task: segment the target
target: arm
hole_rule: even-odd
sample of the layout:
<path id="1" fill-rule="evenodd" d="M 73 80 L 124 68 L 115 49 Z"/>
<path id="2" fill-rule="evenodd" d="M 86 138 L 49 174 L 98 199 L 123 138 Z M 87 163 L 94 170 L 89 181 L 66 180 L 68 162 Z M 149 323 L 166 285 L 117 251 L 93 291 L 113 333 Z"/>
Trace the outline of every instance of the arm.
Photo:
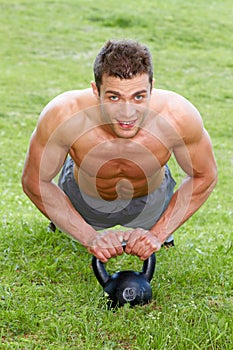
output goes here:
<path id="1" fill-rule="evenodd" d="M 77 138 L 77 128 L 81 124 L 75 120 L 75 128 L 72 121 L 70 125 L 63 116 L 69 114 L 69 111 L 62 111 L 61 107 L 56 107 L 51 109 L 47 109 L 42 114 L 36 129 L 32 136 L 22 176 L 22 182 L 23 190 L 39 210 L 57 226 L 63 231 L 69 234 L 87 248 L 89 252 L 93 254 L 102 261 L 105 262 L 112 256 L 122 254 L 123 250 L 121 244 L 117 235 L 112 232 L 99 234 L 84 220 L 74 208 L 66 195 L 53 181 L 54 177 L 58 174 L 65 160 L 71 144 L 73 143 L 74 137 Z M 75 130 L 75 135 L 72 134 Z"/>
<path id="2" fill-rule="evenodd" d="M 202 205 L 208 198 L 217 182 L 217 170 L 215 161 L 212 150 L 210 139 L 206 131 L 203 128 L 200 138 L 174 148 L 174 154 L 178 163 L 185 172 L 187 176 L 176 192 L 175 192 L 167 209 L 161 218 L 151 229 L 151 230 L 160 241 L 163 242 L 179 227 L 193 215 Z"/>
<path id="3" fill-rule="evenodd" d="M 126 249 L 126 253 L 137 254 L 143 261 L 147 258 L 154 252 L 160 249 L 162 243 L 176 230 L 196 212 L 207 199 L 211 193 L 217 181 L 217 170 L 210 139 L 208 134 L 203 127 L 201 119 L 197 111 L 189 105 L 188 110 L 189 114 L 181 118 L 182 124 L 178 125 L 179 131 L 179 140 L 173 147 L 173 153 L 179 165 L 187 175 L 185 179 L 173 196 L 166 210 L 157 223 L 148 231 L 138 229 L 127 235 L 123 238 L 129 240 Z"/>
<path id="4" fill-rule="evenodd" d="M 91 228 L 74 209 L 65 193 L 51 180 L 58 174 L 63 164 L 67 154 L 67 150 L 64 145 L 60 145 L 56 138 L 56 137 L 48 142 L 49 137 L 41 130 L 46 130 L 46 124 L 41 122 L 32 136 L 22 176 L 22 182 L 23 190 L 40 211 L 53 222 L 63 231 L 68 233 L 81 243 L 85 245 L 95 237 L 96 231 Z"/>

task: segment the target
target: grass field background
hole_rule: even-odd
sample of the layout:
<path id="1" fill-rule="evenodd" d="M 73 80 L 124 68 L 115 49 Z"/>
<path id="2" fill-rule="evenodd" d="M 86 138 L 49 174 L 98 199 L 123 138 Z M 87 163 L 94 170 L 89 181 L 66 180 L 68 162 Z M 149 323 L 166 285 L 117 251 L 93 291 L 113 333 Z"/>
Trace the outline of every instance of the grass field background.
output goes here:
<path id="1" fill-rule="evenodd" d="M 66 0 L 60 1 L 0 0 L 0 129 L 1 161 L 0 184 L 1 191 L 0 206 L 1 213 L 0 228 L 0 349 L 102 349 L 140 349 L 187 350 L 191 349 L 228 350 L 233 348 L 233 307 L 232 186 L 233 148 L 232 141 L 233 129 L 232 124 L 233 32 L 232 23 L 233 13 L 232 0 L 219 1 L 143 0 L 120 3 L 115 1 Z M 154 58 L 155 84 L 159 88 L 173 90 L 183 95 L 195 104 L 201 113 L 206 127 L 211 136 L 219 171 L 219 183 L 207 203 L 184 225 L 176 233 L 176 248 L 168 250 L 161 250 L 157 255 L 156 272 L 152 281 L 153 302 L 146 307 L 122 308 L 113 313 L 107 310 L 102 291 L 91 270 L 91 258 L 83 247 L 59 231 L 52 234 L 46 230 L 48 222 L 22 193 L 20 179 L 29 139 L 42 109 L 49 100 L 63 91 L 88 87 L 93 78 L 92 67 L 94 59 L 99 50 L 108 38 L 132 38 L 147 44 Z M 141 263 L 137 258 L 125 255 L 111 260 L 108 265 L 109 272 L 126 268 L 141 269 Z M 178 180 L 182 176 L 172 158 L 170 165 Z"/>

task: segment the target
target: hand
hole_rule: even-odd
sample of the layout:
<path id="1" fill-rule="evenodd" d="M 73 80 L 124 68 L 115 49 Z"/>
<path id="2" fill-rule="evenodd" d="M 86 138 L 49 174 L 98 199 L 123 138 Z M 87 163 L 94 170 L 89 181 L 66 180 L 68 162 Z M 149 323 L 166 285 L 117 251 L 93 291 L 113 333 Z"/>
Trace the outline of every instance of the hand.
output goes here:
<path id="1" fill-rule="evenodd" d="M 160 249 L 162 244 L 158 239 L 152 232 L 139 228 L 133 230 L 129 230 L 125 232 L 123 237 L 124 241 L 128 241 L 125 248 L 125 252 L 128 254 L 137 255 L 141 260 L 145 260 L 149 258 L 151 254 L 159 250 Z"/>
<path id="2" fill-rule="evenodd" d="M 111 257 L 115 257 L 122 254 L 123 252 L 122 241 L 123 243 L 123 233 L 120 231 L 110 230 L 108 231 L 101 231 L 103 232 L 97 234 L 95 238 L 92 242 L 88 244 L 87 248 L 88 252 L 95 256 L 98 259 L 105 264 Z"/>

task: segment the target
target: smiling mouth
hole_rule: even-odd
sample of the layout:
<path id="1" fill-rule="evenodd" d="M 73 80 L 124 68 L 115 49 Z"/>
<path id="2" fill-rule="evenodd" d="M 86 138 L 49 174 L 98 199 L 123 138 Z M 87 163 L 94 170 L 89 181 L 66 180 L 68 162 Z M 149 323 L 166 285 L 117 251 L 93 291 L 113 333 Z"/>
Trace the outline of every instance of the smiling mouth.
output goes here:
<path id="1" fill-rule="evenodd" d="M 121 127 L 125 129 L 128 129 L 134 127 L 137 120 L 129 121 L 121 121 L 117 120 L 117 121 L 120 126 Z"/>

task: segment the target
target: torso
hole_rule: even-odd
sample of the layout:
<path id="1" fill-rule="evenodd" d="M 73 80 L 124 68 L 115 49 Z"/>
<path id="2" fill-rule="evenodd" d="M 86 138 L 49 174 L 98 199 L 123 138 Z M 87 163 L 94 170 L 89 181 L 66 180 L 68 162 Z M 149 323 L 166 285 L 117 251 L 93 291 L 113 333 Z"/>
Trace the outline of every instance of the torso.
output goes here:
<path id="1" fill-rule="evenodd" d="M 76 164 L 74 170 L 75 179 L 84 192 L 91 196 L 100 196 L 106 200 L 112 200 L 117 198 L 129 198 L 142 196 L 154 191 L 161 184 L 164 174 L 164 165 L 169 157 L 169 152 L 160 144 L 160 160 L 156 158 L 155 152 L 143 145 L 132 141 L 124 140 L 118 144 L 115 140 L 109 140 L 104 142 L 98 143 L 91 149 L 87 148 L 82 149 L 83 144 L 82 139 L 75 143 L 70 151 L 70 153 Z M 84 154 L 80 158 L 80 148 Z M 79 153 L 78 157 L 75 156 Z"/>
<path id="2" fill-rule="evenodd" d="M 157 102 L 156 107 L 152 104 L 149 108 L 155 111 L 154 117 L 150 117 L 144 128 L 140 130 L 133 138 L 127 139 L 122 139 L 113 135 L 99 122 L 100 114 L 99 108 L 94 97 L 90 89 L 84 93 L 82 92 L 81 98 L 77 91 L 77 98 L 74 94 L 71 98 L 72 103 L 71 114 L 74 114 L 75 110 L 84 110 L 88 108 L 85 118 L 79 117 L 80 122 L 75 123 L 76 130 L 79 130 L 79 134 L 71 146 L 69 152 L 75 163 L 74 174 L 77 183 L 86 194 L 95 197 L 101 197 L 107 200 L 113 200 L 117 198 L 121 198 L 125 199 L 135 197 L 143 196 L 156 190 L 160 185 L 164 176 L 164 167 L 171 155 L 173 142 L 175 137 L 172 133 L 171 123 L 166 121 L 166 117 L 161 118 L 161 115 L 166 115 L 167 111 L 161 109 Z M 162 100 L 165 98 L 162 93 L 159 105 L 163 104 Z M 96 111 L 94 118 L 91 112 L 91 107 Z M 73 102 L 75 98 L 79 101 L 76 106 Z M 159 92 L 154 92 L 154 94 L 159 94 Z"/>

